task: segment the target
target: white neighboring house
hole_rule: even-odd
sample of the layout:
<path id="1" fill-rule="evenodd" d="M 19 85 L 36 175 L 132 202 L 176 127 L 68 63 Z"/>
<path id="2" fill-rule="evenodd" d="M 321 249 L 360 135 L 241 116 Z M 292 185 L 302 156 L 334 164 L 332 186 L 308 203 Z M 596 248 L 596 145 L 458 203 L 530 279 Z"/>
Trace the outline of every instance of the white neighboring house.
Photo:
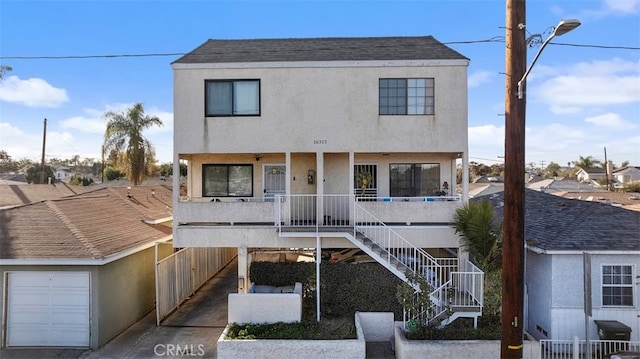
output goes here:
<path id="1" fill-rule="evenodd" d="M 584 287 L 583 253 L 590 253 L 592 315 L 589 321 L 590 339 L 598 339 L 598 331 L 594 320 L 607 320 L 618 321 L 631 329 L 631 341 L 640 341 L 640 213 L 607 204 L 559 197 L 526 188 L 525 193 L 526 286 L 525 315 L 526 323 L 525 330 L 537 339 L 571 340 L 575 336 L 585 340 Z M 491 195 L 491 200 L 500 215 L 502 195 Z"/>
<path id="2" fill-rule="evenodd" d="M 55 177 L 56 181 L 68 182 L 71 177 L 72 177 L 73 173 L 69 167 L 63 166 L 59 166 L 55 167 Z"/>
<path id="3" fill-rule="evenodd" d="M 618 169 L 612 172 L 612 176 L 616 183 L 616 186 L 620 185 L 623 186 L 628 183 L 640 181 L 640 166 L 628 166 L 623 168 Z"/>
<path id="4" fill-rule="evenodd" d="M 174 76 L 174 173 L 180 163 L 187 163 L 186 195 L 179 196 L 179 182 L 174 178 L 174 246 L 179 247 L 238 247 L 239 293 L 248 290 L 251 253 L 257 248 L 338 248 L 359 247 L 403 280 L 409 271 L 435 272 L 448 284 L 455 272 L 475 271 L 469 278 L 479 279 L 482 275 L 459 250 L 459 239 L 451 225 L 455 211 L 468 200 L 468 184 L 463 182 L 461 196 L 454 194 L 457 162 L 463 167 L 462 178 L 468 178 L 467 58 L 429 36 L 399 37 L 225 40 L 209 40 L 172 64 Z M 466 289 L 473 298 L 471 316 L 478 315 L 481 309 L 481 285 Z M 451 249 L 459 255 L 445 262 L 431 256 L 428 251 L 441 248 Z"/>
<path id="5" fill-rule="evenodd" d="M 584 169 L 580 168 L 576 173 L 576 177 L 579 182 L 586 183 L 590 183 L 602 179 L 606 179 L 606 172 L 604 168 L 592 168 Z"/>

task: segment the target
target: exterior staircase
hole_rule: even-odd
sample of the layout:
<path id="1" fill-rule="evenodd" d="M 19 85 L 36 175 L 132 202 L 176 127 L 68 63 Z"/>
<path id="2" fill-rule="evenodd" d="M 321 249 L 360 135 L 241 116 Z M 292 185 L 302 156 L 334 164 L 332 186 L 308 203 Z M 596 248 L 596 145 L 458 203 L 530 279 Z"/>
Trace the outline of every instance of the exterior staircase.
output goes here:
<path id="1" fill-rule="evenodd" d="M 405 321 L 414 320 L 426 324 L 446 325 L 460 317 L 472 317 L 477 327 L 477 318 L 482 314 L 483 298 L 483 272 L 467 260 L 455 258 L 436 258 L 420 248 L 416 247 L 364 208 L 354 201 L 353 212 L 353 225 L 347 225 L 343 222 L 332 230 L 332 235 L 339 235 L 344 237 L 398 277 L 414 287 L 417 296 L 420 290 L 418 285 L 409 280 L 416 274 L 423 276 L 429 285 L 431 306 L 414 313 L 405 308 Z M 298 230 L 308 234 L 309 229 L 315 228 L 316 232 L 322 232 L 333 224 L 324 221 L 323 225 L 299 228 L 299 222 L 284 230 L 280 228 L 280 236 L 293 236 L 302 234 Z M 276 225 L 287 227 L 282 220 L 277 219 Z"/>

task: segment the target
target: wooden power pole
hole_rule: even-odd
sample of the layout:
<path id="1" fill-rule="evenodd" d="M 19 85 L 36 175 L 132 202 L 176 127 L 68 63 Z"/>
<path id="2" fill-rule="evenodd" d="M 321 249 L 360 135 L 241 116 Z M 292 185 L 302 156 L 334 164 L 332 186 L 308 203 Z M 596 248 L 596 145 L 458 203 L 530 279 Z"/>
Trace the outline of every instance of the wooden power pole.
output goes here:
<path id="1" fill-rule="evenodd" d="M 524 221 L 525 199 L 524 191 L 525 181 L 525 96 L 518 100 L 518 83 L 525 74 L 527 61 L 526 54 L 527 47 L 526 42 L 525 0 L 506 0 L 506 54 L 505 147 L 504 205 L 503 228 L 502 285 L 501 348 L 501 358 L 522 358 L 523 337 L 524 277 Z"/>

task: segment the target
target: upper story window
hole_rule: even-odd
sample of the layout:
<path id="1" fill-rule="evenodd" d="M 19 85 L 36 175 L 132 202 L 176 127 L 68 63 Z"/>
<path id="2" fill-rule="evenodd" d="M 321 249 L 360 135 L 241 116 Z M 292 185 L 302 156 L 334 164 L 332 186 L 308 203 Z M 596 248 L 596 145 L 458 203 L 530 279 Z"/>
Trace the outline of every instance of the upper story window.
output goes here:
<path id="1" fill-rule="evenodd" d="M 633 306 L 632 265 L 604 265 L 602 268 L 602 306 Z"/>
<path id="2" fill-rule="evenodd" d="M 260 80 L 205 80 L 205 116 L 260 116 Z"/>
<path id="3" fill-rule="evenodd" d="M 431 196 L 436 195 L 440 189 L 439 185 L 440 179 L 440 164 L 434 163 L 403 163 L 393 164 L 390 164 L 390 196 L 395 197 L 414 197 Z"/>
<path id="4" fill-rule="evenodd" d="M 204 164 L 202 172 L 202 197 L 253 197 L 253 165 L 233 164 Z"/>
<path id="5" fill-rule="evenodd" d="M 434 104 L 434 78 L 414 78 L 410 79 L 379 79 L 379 115 L 432 115 L 435 113 Z"/>

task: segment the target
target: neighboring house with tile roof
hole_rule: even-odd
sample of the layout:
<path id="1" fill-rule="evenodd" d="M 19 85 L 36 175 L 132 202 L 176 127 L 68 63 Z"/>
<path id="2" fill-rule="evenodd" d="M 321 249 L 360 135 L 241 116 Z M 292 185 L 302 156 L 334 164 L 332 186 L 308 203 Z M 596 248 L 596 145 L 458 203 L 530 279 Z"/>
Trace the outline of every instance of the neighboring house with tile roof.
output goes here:
<path id="1" fill-rule="evenodd" d="M 0 185 L 13 184 L 27 184 L 28 182 L 25 175 L 22 173 L 3 173 L 5 174 L 0 174 Z"/>
<path id="2" fill-rule="evenodd" d="M 640 211 L 640 193 L 615 192 L 607 191 L 599 191 L 589 192 L 583 191 L 585 192 L 553 192 L 554 195 L 570 199 L 576 199 L 585 201 L 602 203 L 620 207 L 631 210 Z"/>
<path id="3" fill-rule="evenodd" d="M 135 186 L 102 188 L 69 197 L 57 198 L 0 209 L 0 292 L 5 310 L 0 315 L 4 335 L 0 344 L 4 347 L 20 347 L 57 346 L 98 348 L 145 315 L 154 308 L 155 294 L 155 244 L 172 239 L 171 228 L 172 189 L 166 186 Z M 173 252 L 172 246 L 159 246 L 159 257 L 163 258 Z"/>
<path id="4" fill-rule="evenodd" d="M 455 191 L 457 163 L 462 167 L 462 178 L 469 178 L 467 84 L 469 59 L 430 36 L 387 37 L 209 40 L 171 64 L 174 77 L 174 173 L 179 173 L 179 163 L 187 164 L 189 176 L 185 195 L 179 195 L 179 182 L 174 178 L 174 244 L 179 247 L 238 247 L 239 291 L 249 290 L 250 252 L 256 248 L 307 248 L 328 249 L 359 248 L 404 281 L 412 270 L 421 273 L 417 266 L 432 269 L 447 281 L 442 290 L 453 288 L 449 275 L 468 263 L 461 250 L 446 269 L 426 251 L 459 247 L 459 237 L 451 226 L 455 211 L 467 202 L 469 183 L 463 183 L 459 196 Z M 477 301 L 465 304 L 469 316 L 479 316 L 482 304 Z M 459 286 L 458 290 L 469 290 L 470 286 Z M 441 291 L 432 297 L 444 298 Z M 470 298 L 481 300 L 481 293 Z M 478 271 L 468 277 L 483 275 Z M 385 244 L 392 237 L 392 246 Z"/>
<path id="5" fill-rule="evenodd" d="M 490 195 L 495 193 L 499 193 L 504 191 L 504 183 L 469 183 L 469 198 L 473 198 L 478 197 Z"/>
<path id="6" fill-rule="evenodd" d="M 526 244 L 525 295 L 525 330 L 537 339 L 571 340 L 575 336 L 585 340 L 584 288 L 583 253 L 589 253 L 590 257 L 592 315 L 589 321 L 590 339 L 598 339 L 598 331 L 594 320 L 610 320 L 617 321 L 630 328 L 632 341 L 640 341 L 640 288 L 638 281 L 640 270 L 640 212 L 601 203 L 570 199 L 525 189 L 525 238 Z M 502 193 L 483 198 L 492 202 L 500 219 L 504 201 Z"/>
<path id="7" fill-rule="evenodd" d="M 589 183 L 582 183 L 572 178 L 560 177 L 561 178 L 548 179 L 528 184 L 526 187 L 530 189 L 547 193 L 564 192 L 606 192 L 607 190 Z"/>
<path id="8" fill-rule="evenodd" d="M 0 184 L 0 208 L 23 205 L 30 203 L 61 198 L 71 196 L 88 191 L 90 187 L 75 186 L 60 182 L 52 184 L 30 184 L 26 183 L 14 184 Z"/>

